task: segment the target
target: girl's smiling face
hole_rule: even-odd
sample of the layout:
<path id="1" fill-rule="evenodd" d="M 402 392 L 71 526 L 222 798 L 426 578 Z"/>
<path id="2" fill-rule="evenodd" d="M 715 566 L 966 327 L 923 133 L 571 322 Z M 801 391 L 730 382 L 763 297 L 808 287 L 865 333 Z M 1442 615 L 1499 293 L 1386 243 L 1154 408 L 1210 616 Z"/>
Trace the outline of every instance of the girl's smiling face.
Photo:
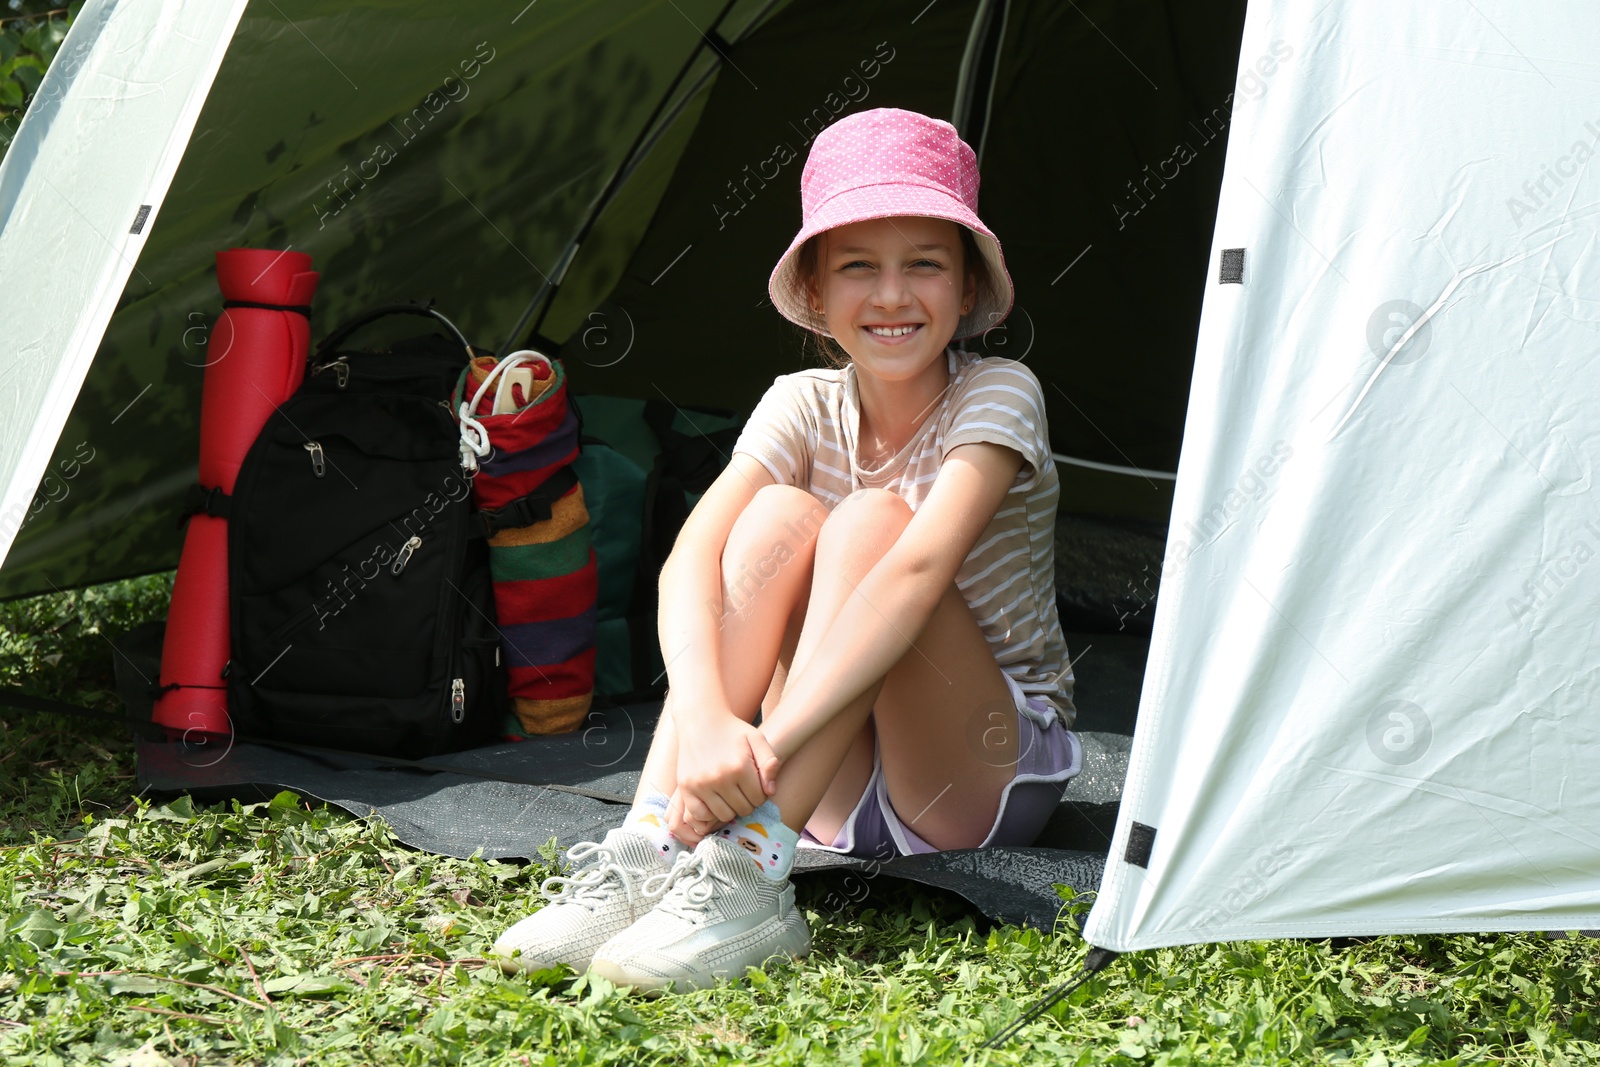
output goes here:
<path id="1" fill-rule="evenodd" d="M 853 223 L 826 231 L 817 237 L 816 276 L 809 285 L 811 306 L 820 310 L 832 335 L 854 360 L 882 379 L 897 380 L 915 376 L 947 348 L 965 308 L 972 307 L 976 294 L 976 278 L 967 269 L 959 224 L 949 220 L 916 216 L 897 216 Z"/>

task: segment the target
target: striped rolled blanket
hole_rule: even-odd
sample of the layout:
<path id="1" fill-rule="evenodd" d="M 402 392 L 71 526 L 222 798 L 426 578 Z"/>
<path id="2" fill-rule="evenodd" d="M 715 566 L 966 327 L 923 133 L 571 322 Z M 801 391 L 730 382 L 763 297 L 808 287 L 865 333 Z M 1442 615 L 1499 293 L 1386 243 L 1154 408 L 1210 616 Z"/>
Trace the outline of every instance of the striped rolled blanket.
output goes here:
<path id="1" fill-rule="evenodd" d="M 563 363 L 528 349 L 504 357 L 478 356 L 463 371 L 451 403 L 461 426 L 463 464 L 472 476 L 472 496 L 488 538 L 497 617 L 515 712 L 524 734 L 548 734 L 575 731 L 589 714 L 595 689 L 597 567 L 583 491 L 571 467 L 579 452 L 579 423 L 569 402 Z"/>

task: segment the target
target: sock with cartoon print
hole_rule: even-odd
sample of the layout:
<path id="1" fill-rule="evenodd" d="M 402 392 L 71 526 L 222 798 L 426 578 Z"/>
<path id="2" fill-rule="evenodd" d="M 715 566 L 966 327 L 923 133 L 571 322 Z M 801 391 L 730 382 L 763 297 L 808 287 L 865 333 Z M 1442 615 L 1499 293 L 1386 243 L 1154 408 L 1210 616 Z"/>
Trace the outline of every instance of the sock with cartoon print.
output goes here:
<path id="1" fill-rule="evenodd" d="M 749 853 L 761 872 L 775 882 L 787 878 L 793 866 L 796 848 L 801 835 L 781 821 L 778 808 L 769 798 L 747 816 L 735 820 L 714 831 L 714 836 L 731 841 Z"/>
<path id="2" fill-rule="evenodd" d="M 666 814 L 669 797 L 656 790 L 647 787 L 646 792 L 631 808 L 622 825 L 623 829 L 640 834 L 651 841 L 662 860 L 671 867 L 676 858 L 685 848 L 666 826 Z"/>

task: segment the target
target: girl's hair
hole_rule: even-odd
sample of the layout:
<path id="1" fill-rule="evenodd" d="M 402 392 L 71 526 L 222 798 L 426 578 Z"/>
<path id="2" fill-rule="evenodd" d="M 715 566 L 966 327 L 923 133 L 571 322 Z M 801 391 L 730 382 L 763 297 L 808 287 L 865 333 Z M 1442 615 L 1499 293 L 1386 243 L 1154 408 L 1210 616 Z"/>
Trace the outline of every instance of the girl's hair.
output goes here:
<path id="1" fill-rule="evenodd" d="M 836 369 L 842 368 L 850 364 L 850 356 L 836 340 L 802 327 L 796 327 L 802 333 L 802 347 L 807 354 L 813 356 L 825 366 Z M 993 287 L 986 262 L 979 250 L 971 230 L 957 223 L 962 243 L 965 275 L 976 277 L 978 290 L 993 293 Z M 803 285 L 817 279 L 817 248 L 822 234 L 815 234 L 804 243 L 797 254 L 797 268 Z"/>

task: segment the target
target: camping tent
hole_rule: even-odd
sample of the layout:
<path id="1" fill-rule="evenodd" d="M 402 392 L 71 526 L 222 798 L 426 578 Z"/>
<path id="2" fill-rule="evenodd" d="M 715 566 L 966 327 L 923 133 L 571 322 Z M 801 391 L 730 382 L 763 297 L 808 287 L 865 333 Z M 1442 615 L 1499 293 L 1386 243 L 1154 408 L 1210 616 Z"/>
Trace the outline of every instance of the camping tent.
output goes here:
<path id="1" fill-rule="evenodd" d="M 1097 468 L 1171 469 L 1188 401 L 1160 602 L 1128 784 L 1089 938 L 1115 950 L 1220 938 L 1600 925 L 1592 654 L 1600 517 L 1585 503 L 1596 442 L 1591 158 L 1600 146 L 1588 8 L 1474 0 L 1427 8 L 1257 0 L 1246 22 L 1167 3 L 763 3 L 517 4 L 469 18 L 434 4 L 87 3 L 0 171 L 0 266 L 13 345 L 0 390 L 0 547 L 48 469 L 60 487 L 11 547 L 0 585 L 10 595 L 172 566 L 178 546 L 169 519 L 192 472 L 204 329 L 217 310 L 211 252 L 238 244 L 309 250 L 323 274 L 316 330 L 380 300 L 431 294 L 478 338 L 558 340 L 578 390 L 748 408 L 772 376 L 799 365 L 795 335 L 763 304 L 765 272 L 795 226 L 798 163 L 818 125 L 855 108 L 894 104 L 952 117 L 984 154 L 984 213 L 1007 244 L 1020 314 L 982 343 L 1027 360 L 1047 385 L 1051 431 L 1075 509 L 1163 516 L 1163 482 Z"/>
<path id="2" fill-rule="evenodd" d="M 1146 567 L 1102 525 L 1066 523 L 1067 511 L 1164 521 L 1170 501 L 1213 214 L 1233 96 L 1242 0 L 1203 10 L 1172 0 L 903 0 L 865 5 L 833 0 L 519 0 L 464 9 L 432 0 L 88 0 L 0 167 L 0 298 L 14 346 L 0 365 L 0 596 L 23 595 L 173 567 L 181 541 L 173 519 L 193 478 L 208 328 L 220 310 L 213 253 L 229 246 L 307 251 L 321 277 L 312 312 L 313 339 L 376 303 L 432 297 L 477 343 L 501 350 L 529 340 L 561 349 L 576 394 L 750 409 L 774 376 L 804 365 L 796 331 L 766 305 L 765 278 L 799 222 L 798 179 L 811 138 L 840 114 L 893 105 L 952 119 L 982 154 L 982 213 L 1003 239 L 1019 299 L 1011 321 L 976 342 L 982 351 L 1026 360 L 1043 382 L 1065 500 L 1056 557 L 1094 562 L 1067 575 L 1110 623 L 1076 673 L 1089 760 L 1037 848 L 905 858 L 889 870 L 965 893 L 991 916 L 1050 925 L 1060 904 L 1051 884 L 1097 885 L 1125 763 L 1140 668 L 1159 539 Z M 553 833 L 566 842 L 600 835 L 635 782 L 656 706 L 601 707 L 603 753 L 569 737 L 454 757 L 451 772 L 413 778 L 238 746 L 221 755 L 142 747 L 139 782 L 152 789 L 280 785 L 388 818 L 405 841 L 440 852 L 527 857 Z M 160 633 L 119 639 L 116 662 L 129 710 L 147 709 Z M 472 777 L 486 769 L 545 789 Z"/>

